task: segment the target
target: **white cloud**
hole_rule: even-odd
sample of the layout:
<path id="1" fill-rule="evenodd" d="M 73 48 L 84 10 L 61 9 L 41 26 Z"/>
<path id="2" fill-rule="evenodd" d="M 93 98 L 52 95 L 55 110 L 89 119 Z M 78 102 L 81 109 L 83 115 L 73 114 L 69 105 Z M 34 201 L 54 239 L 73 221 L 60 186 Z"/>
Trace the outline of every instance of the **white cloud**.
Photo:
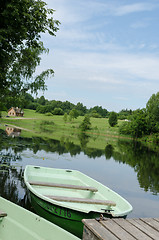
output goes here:
<path id="1" fill-rule="evenodd" d="M 55 17 L 62 22 L 61 26 L 56 38 L 50 38 L 45 34 L 43 38 L 46 46 L 50 49 L 49 55 L 42 56 L 43 60 L 40 66 L 37 70 L 39 72 L 44 69 L 51 68 L 55 69 L 55 78 L 47 81 L 48 87 L 48 91 L 46 97 L 62 100 L 68 100 L 72 102 L 80 101 L 88 105 L 102 105 L 106 102 L 113 106 L 118 106 L 119 110 L 125 107 L 130 108 L 134 105 L 138 107 L 142 106 L 144 101 L 147 101 L 154 91 L 159 88 L 159 67 L 158 44 L 157 31 L 154 36 L 153 31 L 149 32 L 154 26 L 153 14 L 153 10 L 159 6 L 155 1 L 141 1 L 135 4 L 133 0 L 129 1 L 125 0 L 118 1 L 78 0 L 70 0 L 47 0 L 49 7 L 56 9 Z M 132 19 L 128 16 L 133 13 L 141 13 L 141 12 L 148 13 L 148 15 L 142 15 L 142 20 L 140 14 L 136 14 Z M 123 101 L 127 102 L 122 107 Z M 120 16 L 124 16 L 124 20 Z"/>
<path id="2" fill-rule="evenodd" d="M 148 21 L 149 20 L 142 19 L 142 20 L 135 22 L 131 24 L 131 28 L 137 29 L 144 28 L 148 27 L 150 25 Z"/>
<path id="3" fill-rule="evenodd" d="M 54 53 L 54 59 L 51 53 L 47 56 L 45 56 L 43 60 L 46 64 L 48 68 L 51 67 L 55 69 L 55 75 L 59 78 L 66 78 L 68 82 L 75 81 L 96 82 L 109 83 L 113 85 L 136 85 L 143 81 L 151 81 L 155 82 L 159 80 L 159 57 L 151 55 L 141 54 L 131 54 L 126 53 L 108 54 L 99 53 L 71 52 L 57 50 Z M 42 65 L 44 69 L 47 67 L 43 64 Z"/>
<path id="4" fill-rule="evenodd" d="M 126 15 L 132 13 L 146 11 L 150 11 L 154 9 L 155 7 L 156 9 L 156 5 L 154 4 L 142 2 L 140 3 L 136 3 L 127 5 L 123 5 L 118 7 L 115 9 L 114 10 L 114 14 L 118 16 L 121 16 Z"/>

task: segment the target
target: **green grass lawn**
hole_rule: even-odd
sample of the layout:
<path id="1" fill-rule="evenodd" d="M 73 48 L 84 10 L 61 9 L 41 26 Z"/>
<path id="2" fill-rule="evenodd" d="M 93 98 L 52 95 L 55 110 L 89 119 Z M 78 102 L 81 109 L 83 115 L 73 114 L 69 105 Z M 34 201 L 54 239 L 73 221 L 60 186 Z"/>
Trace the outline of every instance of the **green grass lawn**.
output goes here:
<path id="1" fill-rule="evenodd" d="M 79 128 L 80 123 L 83 121 L 84 117 L 80 116 L 72 121 L 68 121 L 65 123 L 62 116 L 52 115 L 54 116 L 47 116 L 43 114 L 37 113 L 34 110 L 26 109 L 24 111 L 24 117 L 20 119 L 17 117 L 6 117 L 7 113 L 2 111 L 2 118 L 0 119 L 1 127 L 5 125 L 10 125 L 19 127 L 30 130 L 28 131 L 22 131 L 22 136 L 26 137 L 39 136 L 45 138 L 51 138 L 59 140 L 64 139 L 68 139 L 76 144 L 80 144 L 79 136 L 81 132 Z M 85 133 L 89 136 L 89 141 L 87 146 L 102 149 L 106 147 L 106 143 L 113 143 L 119 139 L 117 138 L 128 138 L 127 136 L 123 136 L 119 135 L 119 127 L 122 122 L 121 120 L 118 121 L 118 125 L 114 127 L 110 127 L 109 122 L 108 124 L 108 119 L 104 118 L 91 118 L 91 127 L 93 128 Z"/>

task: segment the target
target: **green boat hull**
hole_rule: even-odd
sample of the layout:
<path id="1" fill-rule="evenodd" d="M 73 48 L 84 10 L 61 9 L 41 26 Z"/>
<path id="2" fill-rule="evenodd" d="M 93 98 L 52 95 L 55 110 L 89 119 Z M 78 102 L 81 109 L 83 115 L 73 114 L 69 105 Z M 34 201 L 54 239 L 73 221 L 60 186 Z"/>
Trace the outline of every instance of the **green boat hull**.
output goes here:
<path id="1" fill-rule="evenodd" d="M 81 212 L 66 208 L 55 205 L 43 200 L 39 198 L 35 195 L 30 192 L 29 191 L 29 196 L 31 203 L 32 206 L 38 215 L 39 215 L 51 222 L 66 230 L 80 238 L 82 238 L 83 232 L 83 226 L 82 219 L 93 219 L 100 218 L 101 214 L 99 213 L 92 212 L 86 213 Z M 106 213 L 102 215 L 105 218 L 112 218 L 112 215 Z M 126 216 L 122 216 L 122 218 L 126 218 Z"/>
<path id="2" fill-rule="evenodd" d="M 52 239 L 60 240 L 64 239 L 65 240 L 73 240 L 78 239 L 77 237 L 54 224 L 53 224 L 45 219 L 9 201 L 1 197 L 0 198 L 0 240 L 12 240 L 10 239 L 17 240 L 37 240 L 41 239 L 46 240 L 54 240 Z"/>
<path id="3" fill-rule="evenodd" d="M 30 200 L 33 207 L 37 213 L 41 216 L 63 228 L 77 236 L 81 238 L 83 231 L 83 226 L 82 219 L 92 219 L 98 218 L 102 215 L 107 218 L 121 217 L 125 218 L 128 213 L 132 211 L 132 206 L 124 199 L 119 195 L 100 183 L 84 174 L 76 170 L 49 168 L 29 165 L 25 167 L 24 176 L 24 180 L 28 190 L 30 194 Z"/>

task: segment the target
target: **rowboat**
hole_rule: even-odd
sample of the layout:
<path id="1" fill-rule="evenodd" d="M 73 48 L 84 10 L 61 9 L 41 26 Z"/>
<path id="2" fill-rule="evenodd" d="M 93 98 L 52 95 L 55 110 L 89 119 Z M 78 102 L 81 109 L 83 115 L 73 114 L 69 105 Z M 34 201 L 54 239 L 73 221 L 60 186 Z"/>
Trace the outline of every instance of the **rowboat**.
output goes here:
<path id="1" fill-rule="evenodd" d="M 114 217 L 126 217 L 128 213 L 132 212 L 132 206 L 123 198 L 112 190 L 93 179 L 82 173 L 76 170 L 62 169 L 51 168 L 36 166 L 29 165 L 25 167 L 24 176 L 24 180 L 28 190 L 31 203 L 35 211 L 40 215 L 52 222 L 55 223 L 70 232 L 80 237 L 82 236 L 83 226 L 82 219 L 87 219 L 98 218 L 102 216 L 111 218 Z"/>
<path id="2" fill-rule="evenodd" d="M 52 223 L 27 210 L 1 197 L 0 198 L 0 240 L 12 240 L 10 239 L 17 240 L 54 240 L 52 239 L 61 240 L 63 239 L 68 240 L 75 240 L 80 239 L 75 236 L 64 230 Z"/>

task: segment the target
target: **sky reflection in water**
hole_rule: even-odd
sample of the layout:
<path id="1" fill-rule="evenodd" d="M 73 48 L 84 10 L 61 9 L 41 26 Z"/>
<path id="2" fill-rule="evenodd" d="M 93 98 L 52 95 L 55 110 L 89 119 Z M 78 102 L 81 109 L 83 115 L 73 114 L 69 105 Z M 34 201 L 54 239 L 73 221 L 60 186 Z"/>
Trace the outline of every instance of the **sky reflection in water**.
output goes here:
<path id="1" fill-rule="evenodd" d="M 52 140 L 46 141 L 39 139 L 33 139 L 29 142 L 28 139 L 18 138 L 14 139 L 10 138 L 8 139 L 5 135 L 1 135 L 0 164 L 0 170 L 5 170 L 4 172 L 0 171 L 0 194 L 5 197 L 18 204 L 22 205 L 27 208 L 29 208 L 24 198 L 26 191 L 23 179 L 23 171 L 26 165 L 29 164 L 50 167 L 70 169 L 75 169 L 84 173 L 102 183 L 118 193 L 129 201 L 133 207 L 133 212 L 127 217 L 159 217 L 159 198 L 158 194 L 159 186 L 159 171 L 158 154 L 147 149 L 141 145 L 134 147 L 133 143 L 125 144 L 127 143 L 118 143 L 118 149 L 122 152 L 118 152 L 109 146 L 110 152 L 98 152 L 97 156 L 95 156 L 95 150 L 79 149 L 76 145 L 74 147 L 77 151 L 73 150 L 73 145 L 71 147 L 71 153 L 65 147 L 64 143 L 62 144 L 58 141 Z M 5 167 L 6 162 L 9 167 Z M 4 144 L 4 139 L 5 137 L 6 144 Z M 87 155 L 87 151 L 89 152 L 89 156 Z"/>

